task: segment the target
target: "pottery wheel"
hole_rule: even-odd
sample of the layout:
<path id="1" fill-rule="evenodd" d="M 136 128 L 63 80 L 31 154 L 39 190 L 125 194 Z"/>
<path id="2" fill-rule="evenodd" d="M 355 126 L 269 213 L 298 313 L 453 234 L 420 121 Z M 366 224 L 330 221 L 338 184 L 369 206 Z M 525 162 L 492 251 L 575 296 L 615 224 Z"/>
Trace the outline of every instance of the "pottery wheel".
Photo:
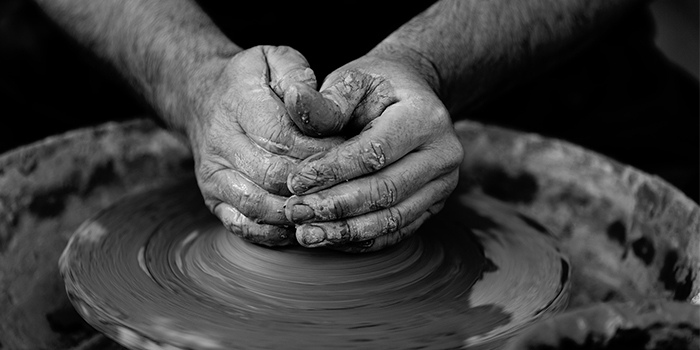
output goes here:
<path id="1" fill-rule="evenodd" d="M 564 307 L 567 300 L 569 265 L 550 235 L 534 221 L 483 195 L 454 195 L 443 212 L 426 223 L 416 235 L 398 245 L 377 253 L 351 254 L 322 249 L 290 247 L 272 249 L 245 242 L 227 231 L 207 210 L 193 181 L 163 187 L 128 197 L 83 224 L 70 241 L 59 263 L 69 296 L 77 311 L 93 326 L 126 347 L 140 349 L 249 349 L 408 348 L 441 349 L 468 346 L 495 348 L 529 324 Z"/>

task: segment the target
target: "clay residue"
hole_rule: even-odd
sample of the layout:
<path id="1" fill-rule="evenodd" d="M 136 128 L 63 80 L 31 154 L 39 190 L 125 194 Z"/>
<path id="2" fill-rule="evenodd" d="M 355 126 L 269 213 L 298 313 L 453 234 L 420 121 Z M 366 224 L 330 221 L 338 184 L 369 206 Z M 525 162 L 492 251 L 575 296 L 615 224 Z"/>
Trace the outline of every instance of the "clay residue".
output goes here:
<path id="1" fill-rule="evenodd" d="M 197 348 L 206 343 L 208 348 L 290 348 L 323 349 L 339 347 L 397 349 L 415 348 L 438 349 L 498 343 L 542 315 L 559 308 L 565 299 L 567 280 L 561 281 L 560 256 L 548 238 L 517 219 L 517 214 L 496 206 L 465 202 L 456 205 L 473 205 L 472 214 L 500 223 L 487 229 L 482 224 L 475 233 L 469 225 L 446 214 L 429 221 L 416 235 L 399 245 L 376 253 L 350 254 L 330 250 L 293 247 L 272 249 L 249 243 L 230 233 L 199 203 L 196 185 L 187 184 L 131 197 L 106 211 L 96 219 L 111 233 L 96 242 L 79 240 L 68 248 L 74 250 L 65 275 L 67 287 L 86 320 L 101 331 L 126 345 L 147 343 Z M 186 339 L 171 336 L 176 333 L 188 335 Z"/>

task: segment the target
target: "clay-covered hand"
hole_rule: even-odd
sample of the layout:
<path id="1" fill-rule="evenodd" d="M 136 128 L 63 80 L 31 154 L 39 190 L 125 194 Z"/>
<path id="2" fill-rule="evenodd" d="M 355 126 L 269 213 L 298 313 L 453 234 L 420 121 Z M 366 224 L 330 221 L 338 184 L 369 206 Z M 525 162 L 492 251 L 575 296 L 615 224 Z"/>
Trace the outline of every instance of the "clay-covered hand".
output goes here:
<path id="1" fill-rule="evenodd" d="M 325 246 L 352 252 L 374 251 L 396 243 L 416 231 L 423 222 L 441 209 L 446 198 L 456 186 L 458 178 L 458 168 L 463 156 L 461 145 L 456 136 L 449 113 L 434 91 L 425 65 L 418 64 L 416 60 L 405 60 L 398 56 L 371 53 L 336 70 L 325 80 L 320 93 L 303 84 L 293 84 L 286 93 L 287 104 L 294 121 L 306 134 L 320 136 L 340 133 L 352 137 L 340 145 L 304 160 L 289 176 L 287 184 L 293 195 L 287 202 L 286 213 L 289 220 L 297 224 L 296 237 L 300 244 L 307 247 Z"/>
<path id="2" fill-rule="evenodd" d="M 283 207 L 289 193 L 286 184 L 288 175 L 302 159 L 338 144 L 341 139 L 327 138 L 313 138 L 302 134 L 289 118 L 283 99 L 284 93 L 292 83 L 304 85 L 310 89 L 316 88 L 315 77 L 306 60 L 300 53 L 288 47 L 258 46 L 238 53 L 229 60 L 222 62 L 218 74 L 199 95 L 202 101 L 189 124 L 187 130 L 194 156 L 197 181 L 207 206 L 230 231 L 248 240 L 265 245 L 284 245 L 294 241 L 294 229 L 285 216 Z"/>

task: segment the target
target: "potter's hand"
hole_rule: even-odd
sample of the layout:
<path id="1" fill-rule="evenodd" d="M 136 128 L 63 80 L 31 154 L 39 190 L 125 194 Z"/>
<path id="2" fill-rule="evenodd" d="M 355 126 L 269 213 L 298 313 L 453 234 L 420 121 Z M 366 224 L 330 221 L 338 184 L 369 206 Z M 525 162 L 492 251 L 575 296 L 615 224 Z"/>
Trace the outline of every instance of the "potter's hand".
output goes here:
<path id="1" fill-rule="evenodd" d="M 287 244 L 294 231 L 284 226 L 290 224 L 285 217 L 283 205 L 289 192 L 286 186 L 287 173 L 303 158 L 328 148 L 334 142 L 304 136 L 289 120 L 281 98 L 289 85 L 295 81 L 315 88 L 315 79 L 305 59 L 291 48 L 263 46 L 244 50 L 229 40 L 193 0 L 141 0 L 119 1 L 65 0 L 60 1 L 38 0 L 43 10 L 81 43 L 101 57 L 126 79 L 171 129 L 187 139 L 193 152 L 197 180 L 207 206 L 233 232 L 249 240 L 268 245 Z"/>
<path id="2" fill-rule="evenodd" d="M 291 87 L 286 98 L 293 119 L 300 129 L 311 135 L 325 135 L 343 132 L 355 136 L 338 146 L 304 160 L 289 177 L 287 184 L 294 196 L 289 199 L 286 208 L 287 218 L 297 224 L 296 236 L 300 244 L 307 247 L 327 246 L 348 251 L 374 251 L 398 242 L 412 233 L 429 217 L 441 209 L 446 198 L 455 187 L 458 179 L 457 169 L 463 154 L 448 112 L 430 86 L 428 67 L 415 60 L 404 59 L 389 53 L 371 53 L 342 67 L 328 76 L 319 93 L 307 86 L 296 84 Z"/>
<path id="3" fill-rule="evenodd" d="M 292 48 L 284 47 L 261 46 L 242 51 L 223 63 L 220 72 L 209 89 L 201 91 L 206 100 L 187 130 L 195 159 L 197 180 L 207 206 L 230 231 L 250 241 L 268 245 L 287 245 L 295 233 L 285 216 L 283 206 L 289 194 L 286 184 L 287 176 L 301 159 L 324 150 L 337 143 L 332 138 L 318 139 L 303 135 L 290 120 L 283 102 L 284 92 L 292 82 L 314 90 L 316 84 L 315 77 L 303 56 Z"/>

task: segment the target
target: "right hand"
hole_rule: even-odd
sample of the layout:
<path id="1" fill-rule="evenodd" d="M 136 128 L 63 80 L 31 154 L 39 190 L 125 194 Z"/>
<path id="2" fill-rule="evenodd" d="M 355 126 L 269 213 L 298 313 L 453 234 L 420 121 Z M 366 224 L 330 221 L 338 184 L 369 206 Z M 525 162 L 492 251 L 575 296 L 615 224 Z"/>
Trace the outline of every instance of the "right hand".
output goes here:
<path id="1" fill-rule="evenodd" d="M 329 247 L 351 252 L 371 252 L 396 244 L 414 233 L 429 218 L 441 210 L 447 198 L 457 185 L 463 151 L 448 111 L 431 85 L 434 75 L 431 65 L 400 49 L 385 48 L 376 50 L 337 69 L 326 78 L 320 92 L 302 84 L 294 85 L 288 90 L 287 106 L 298 128 L 311 135 L 331 135 L 342 131 L 347 135 L 356 130 L 356 135 L 329 151 L 307 158 L 289 175 L 288 186 L 294 194 L 287 202 L 286 213 L 289 220 L 297 224 L 296 233 L 298 242 L 304 247 Z"/>
<path id="2" fill-rule="evenodd" d="M 197 181 L 208 209 L 218 217 L 227 229 L 247 240 L 260 244 L 273 246 L 289 244 L 294 241 L 294 226 L 285 216 L 284 207 L 286 197 L 290 195 L 286 184 L 287 176 L 302 159 L 328 149 L 342 141 L 338 138 L 312 138 L 301 133 L 289 117 L 283 101 L 284 93 L 292 83 L 302 83 L 316 89 L 316 79 L 305 58 L 297 51 L 288 47 L 258 46 L 238 53 L 226 62 L 222 62 L 216 77 L 207 83 L 207 87 L 197 92 L 195 114 L 188 124 L 187 131 L 194 156 Z"/>

